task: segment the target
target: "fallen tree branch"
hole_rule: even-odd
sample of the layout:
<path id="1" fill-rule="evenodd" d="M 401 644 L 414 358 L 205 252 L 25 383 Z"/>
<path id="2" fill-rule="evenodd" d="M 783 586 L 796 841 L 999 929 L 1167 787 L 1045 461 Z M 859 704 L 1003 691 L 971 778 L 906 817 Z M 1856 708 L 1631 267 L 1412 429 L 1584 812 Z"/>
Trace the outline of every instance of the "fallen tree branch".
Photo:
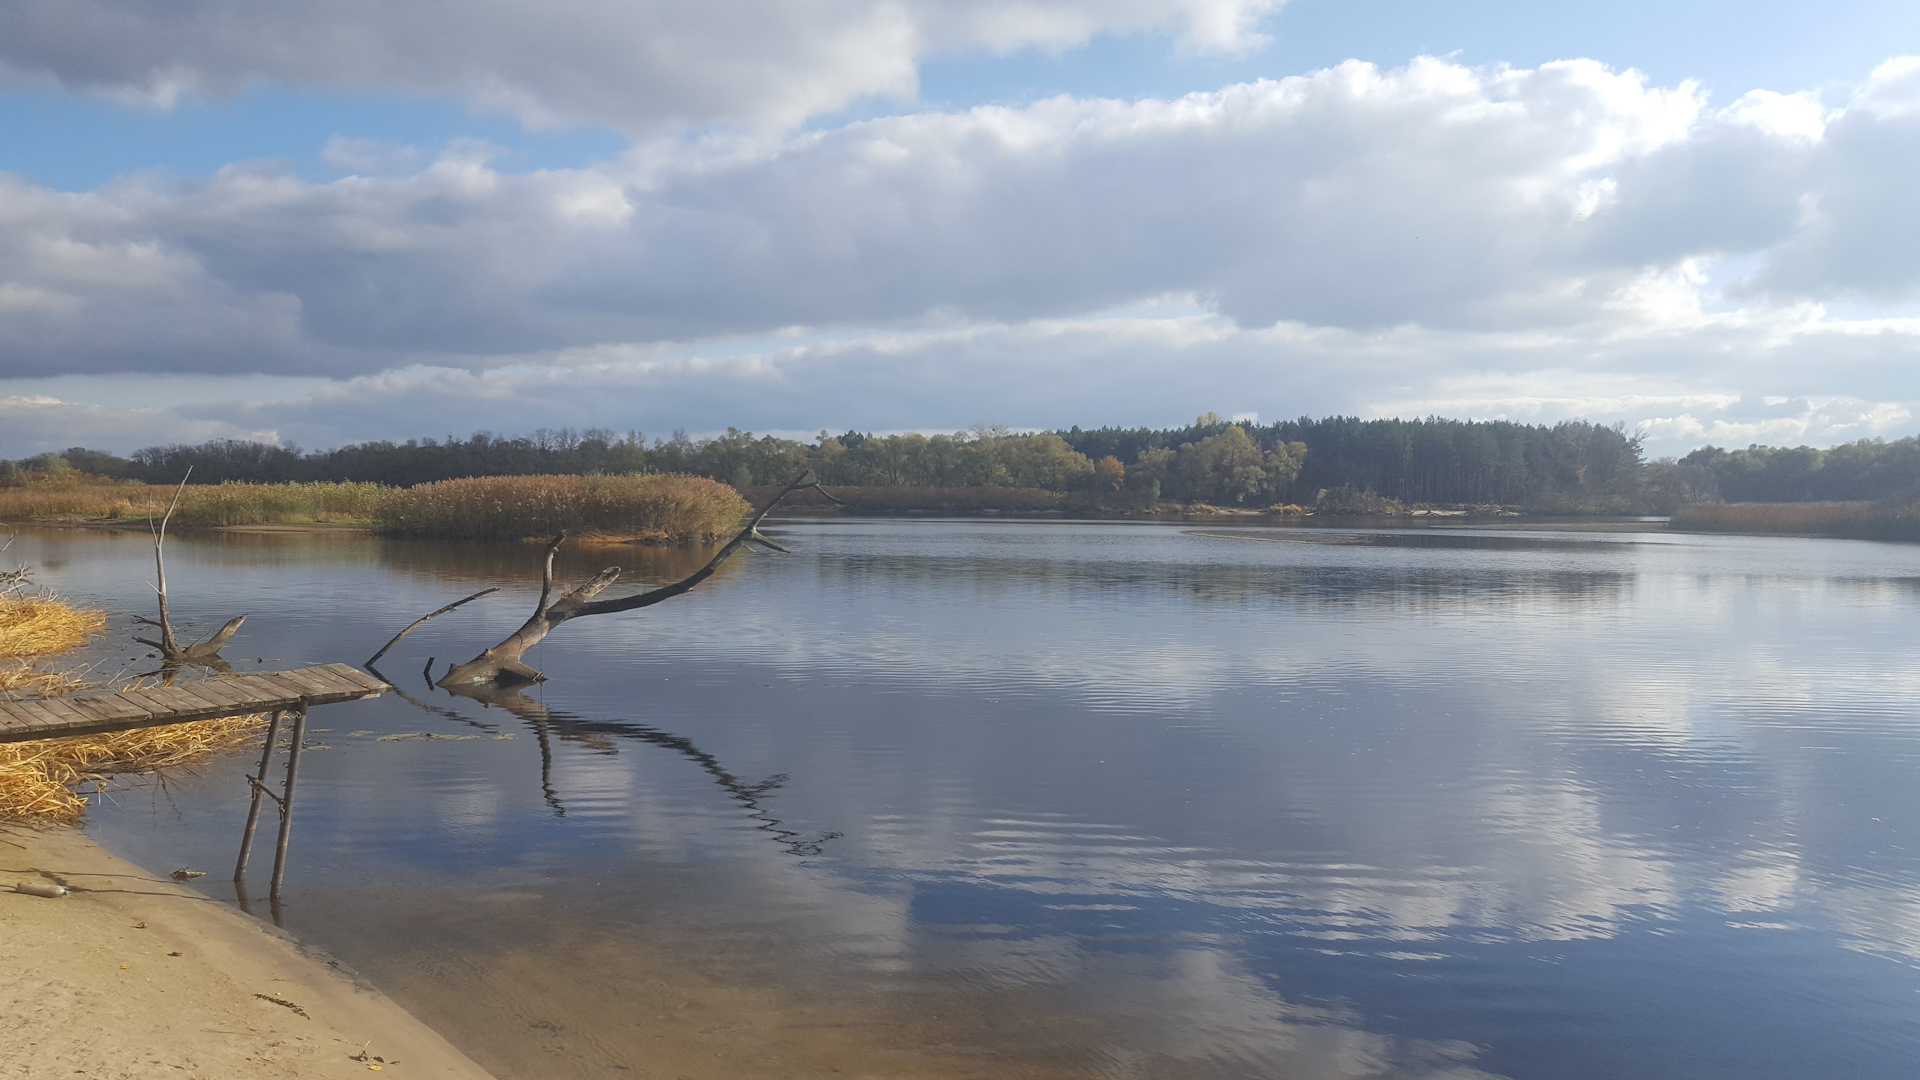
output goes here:
<path id="1" fill-rule="evenodd" d="M 789 550 L 759 533 L 759 526 L 782 500 L 796 491 L 819 488 L 818 481 L 805 474 L 787 485 L 753 513 L 738 533 L 699 570 L 672 584 L 634 595 L 608 600 L 594 599 L 617 580 L 622 569 L 610 566 L 591 579 L 553 599 L 553 562 L 565 533 L 554 538 L 546 548 L 541 595 L 534 612 L 513 635 L 466 663 L 453 666 L 437 684 L 443 688 L 495 683 L 509 684 L 542 681 L 544 676 L 523 662 L 524 654 L 563 622 L 587 616 L 611 614 L 645 608 L 688 592 L 712 576 L 727 559 L 751 544 L 782 552 Z"/>
<path id="2" fill-rule="evenodd" d="M 488 594 L 498 591 L 498 587 L 491 587 L 444 606 L 418 619 L 399 632 L 361 665 L 369 668 L 392 648 L 399 641 L 424 623 L 438 616 L 452 611 L 463 605 Z M 549 576 L 551 564 L 551 557 L 549 557 Z"/>

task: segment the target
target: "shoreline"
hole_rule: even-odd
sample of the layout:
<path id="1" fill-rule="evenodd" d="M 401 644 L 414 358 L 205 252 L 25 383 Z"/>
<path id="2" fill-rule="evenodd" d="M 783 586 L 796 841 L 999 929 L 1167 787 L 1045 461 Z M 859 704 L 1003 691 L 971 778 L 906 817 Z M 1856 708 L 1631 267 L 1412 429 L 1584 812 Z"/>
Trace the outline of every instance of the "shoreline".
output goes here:
<path id="1" fill-rule="evenodd" d="M 1197 508 L 1089 513 L 1066 510 L 949 510 L 945 509 L 845 510 L 804 507 L 781 510 L 769 517 L 770 523 L 853 519 L 939 521 L 965 520 L 1104 523 L 1227 524 L 1326 529 L 1406 529 L 1410 528 L 1529 529 L 1584 531 L 1661 531 L 1666 526 L 1639 516 L 1587 515 L 1470 514 L 1456 511 L 1414 512 L 1391 515 L 1329 514 L 1281 514 L 1235 508 Z M 330 534 L 424 541 L 526 543 L 544 540 L 540 536 L 518 539 L 442 537 L 396 537 L 382 535 L 375 526 L 359 523 L 283 522 L 217 526 L 171 526 L 169 535 L 246 534 Z M 5 524 L 12 529 L 44 529 L 148 533 L 145 520 L 29 519 Z M 578 542 L 603 546 L 675 547 L 698 544 L 648 539 L 609 540 L 582 535 Z"/>
<path id="2" fill-rule="evenodd" d="M 263 1078 L 267 1080 L 361 1076 L 371 1071 L 448 1080 L 493 1080 L 492 1075 L 341 962 L 248 915 L 112 854 L 74 827 L 49 827 L 10 822 L 0 826 L 0 966 L 12 974 L 0 984 L 0 1013 L 11 1020 L 0 1040 L 0 1078 L 43 1076 L 52 1073 L 124 1077 Z M 48 898 L 13 891 L 16 882 L 61 884 L 72 890 L 66 897 Z"/>

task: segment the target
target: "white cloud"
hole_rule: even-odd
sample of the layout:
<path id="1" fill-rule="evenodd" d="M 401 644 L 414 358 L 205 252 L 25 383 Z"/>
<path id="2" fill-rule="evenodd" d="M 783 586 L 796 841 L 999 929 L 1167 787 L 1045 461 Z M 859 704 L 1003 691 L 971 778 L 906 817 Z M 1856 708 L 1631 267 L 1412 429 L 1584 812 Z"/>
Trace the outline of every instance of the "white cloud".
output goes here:
<path id="1" fill-rule="evenodd" d="M 1845 397 L 1816 404 L 1802 401 L 1796 411 L 1787 414 L 1754 418 L 1698 418 L 1691 412 L 1642 420 L 1636 426 L 1638 431 L 1652 439 L 1687 445 L 1709 444 L 1738 447 L 1754 444 L 1825 445 L 1884 435 L 1906 426 L 1913 416 L 1909 406 L 1896 402 L 1870 402 Z M 1763 403 L 1771 408 L 1796 404 L 1785 398 L 1768 397 Z"/>
<path id="2" fill-rule="evenodd" d="M 1920 242 L 1906 243 L 1920 207 L 1904 190 L 1920 151 L 1920 120 L 1892 110 L 1907 69 L 1884 64 L 1846 107 L 1814 117 L 1805 98 L 1753 95 L 1715 112 L 1689 86 L 1666 90 L 1588 61 L 1484 70 L 1427 58 L 1391 72 L 1360 63 L 1164 101 L 1053 99 L 1025 107 L 907 115 L 789 136 L 653 140 L 594 168 L 514 174 L 494 169 L 485 143 L 460 143 L 411 168 L 404 147 L 338 142 L 329 153 L 365 174 L 317 185 L 271 169 L 234 166 L 199 182 L 138 179 L 71 196 L 0 176 L 0 379 L 148 371 L 377 377 L 394 405 L 237 405 L 218 415 L 240 428 L 288 431 L 308 445 L 419 430 L 423 411 L 449 430 L 597 423 L 620 427 L 962 426 L 971 423 L 1166 422 L 1211 409 L 1279 416 L 1314 410 L 1620 420 L 1663 438 L 1786 422 L 1774 407 L 1701 403 L 1858 399 L 1857 413 L 1807 423 L 1806 431 L 1899 432 L 1919 395 L 1910 362 L 1920 355 Z M 1868 315 L 1835 314 L 1863 300 L 1879 305 Z"/>
<path id="3" fill-rule="evenodd" d="M 1257 24 L 1283 0 L 711 0 L 700 4 L 665 0 L 506 0 L 459 4 L 443 0 L 185 0 L 158 5 L 130 0 L 19 0 L 0 8 L 0 78 L 18 85 L 55 86 L 169 107 L 188 94 L 225 95 L 256 84 L 449 96 L 538 125 L 597 122 L 636 134 L 714 123 L 781 129 L 873 94 L 908 99 L 917 91 L 917 63 L 926 56 L 977 50 L 1061 49 L 1081 45 L 1097 34 L 1170 33 L 1197 52 L 1242 52 L 1263 43 Z"/>

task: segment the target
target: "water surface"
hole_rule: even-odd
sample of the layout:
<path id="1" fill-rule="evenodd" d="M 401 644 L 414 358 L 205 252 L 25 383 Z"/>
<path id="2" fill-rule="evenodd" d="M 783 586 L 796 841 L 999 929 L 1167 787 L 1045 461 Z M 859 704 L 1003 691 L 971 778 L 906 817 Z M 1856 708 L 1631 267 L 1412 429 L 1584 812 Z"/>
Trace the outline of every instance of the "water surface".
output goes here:
<path id="1" fill-rule="evenodd" d="M 284 923 L 359 969 L 501 1076 L 1515 1077 L 1908 1077 L 1920 1052 L 1920 662 L 1920 548 L 1847 541 L 1613 533 L 1247 529 L 1188 525 L 847 520 L 783 525 L 793 555 L 743 557 L 696 593 L 641 612 L 566 624 L 527 659 L 552 677 L 520 698 L 483 704 L 428 689 L 420 668 L 467 658 L 516 627 L 535 602 L 538 547 L 388 542 L 340 535 L 199 535 L 168 544 L 176 611 L 210 628 L 241 610 L 252 616 L 227 655 L 245 667 L 360 660 L 417 615 L 492 583 L 503 590 L 415 632 L 380 665 L 407 694 L 316 710 L 301 782 Z M 93 835 L 152 870 L 192 865 L 222 900 L 246 801 L 239 759 L 166 784 L 123 784 L 90 815 Z M 38 566 L 40 583 L 118 613 L 99 671 L 139 670 L 126 616 L 151 604 L 145 538 L 51 530 L 25 534 L 9 554 Z M 626 562 L 636 583 L 669 580 L 698 564 L 700 553 L 600 548 L 567 553 L 563 575 Z"/>

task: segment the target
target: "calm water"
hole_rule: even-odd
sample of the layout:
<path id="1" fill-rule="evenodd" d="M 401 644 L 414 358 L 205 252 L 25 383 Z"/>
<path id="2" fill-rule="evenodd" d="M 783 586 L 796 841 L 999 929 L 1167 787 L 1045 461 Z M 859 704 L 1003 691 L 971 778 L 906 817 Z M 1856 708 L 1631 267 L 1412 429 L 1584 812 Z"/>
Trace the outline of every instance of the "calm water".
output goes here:
<path id="1" fill-rule="evenodd" d="M 426 626 L 380 665 L 409 695 L 316 710 L 301 785 L 285 925 L 362 971 L 502 1076 L 1678 1077 L 1912 1077 L 1920 1046 L 1920 548 L 1840 541 L 1583 533 L 1343 533 L 1154 525 L 838 521 L 783 526 L 796 555 L 744 557 L 698 593 L 640 613 L 569 623 L 528 659 L 552 680 L 500 708 L 428 690 L 421 665 L 465 659 L 515 628 L 533 604 L 538 549 L 291 535 L 184 537 L 168 547 L 176 608 L 207 626 L 251 612 L 228 657 L 269 667 L 361 659 L 411 618 L 490 583 L 504 590 Z M 205 868 L 204 890 L 223 900 L 246 799 L 237 760 L 164 785 L 122 784 L 88 826 L 105 844 L 153 869 Z M 101 674 L 142 664 L 124 614 L 149 608 L 150 547 L 142 537 L 39 531 L 13 545 L 45 586 L 118 612 Z M 567 556 L 574 577 L 619 560 L 654 582 L 685 572 L 697 555 L 612 549 Z"/>

